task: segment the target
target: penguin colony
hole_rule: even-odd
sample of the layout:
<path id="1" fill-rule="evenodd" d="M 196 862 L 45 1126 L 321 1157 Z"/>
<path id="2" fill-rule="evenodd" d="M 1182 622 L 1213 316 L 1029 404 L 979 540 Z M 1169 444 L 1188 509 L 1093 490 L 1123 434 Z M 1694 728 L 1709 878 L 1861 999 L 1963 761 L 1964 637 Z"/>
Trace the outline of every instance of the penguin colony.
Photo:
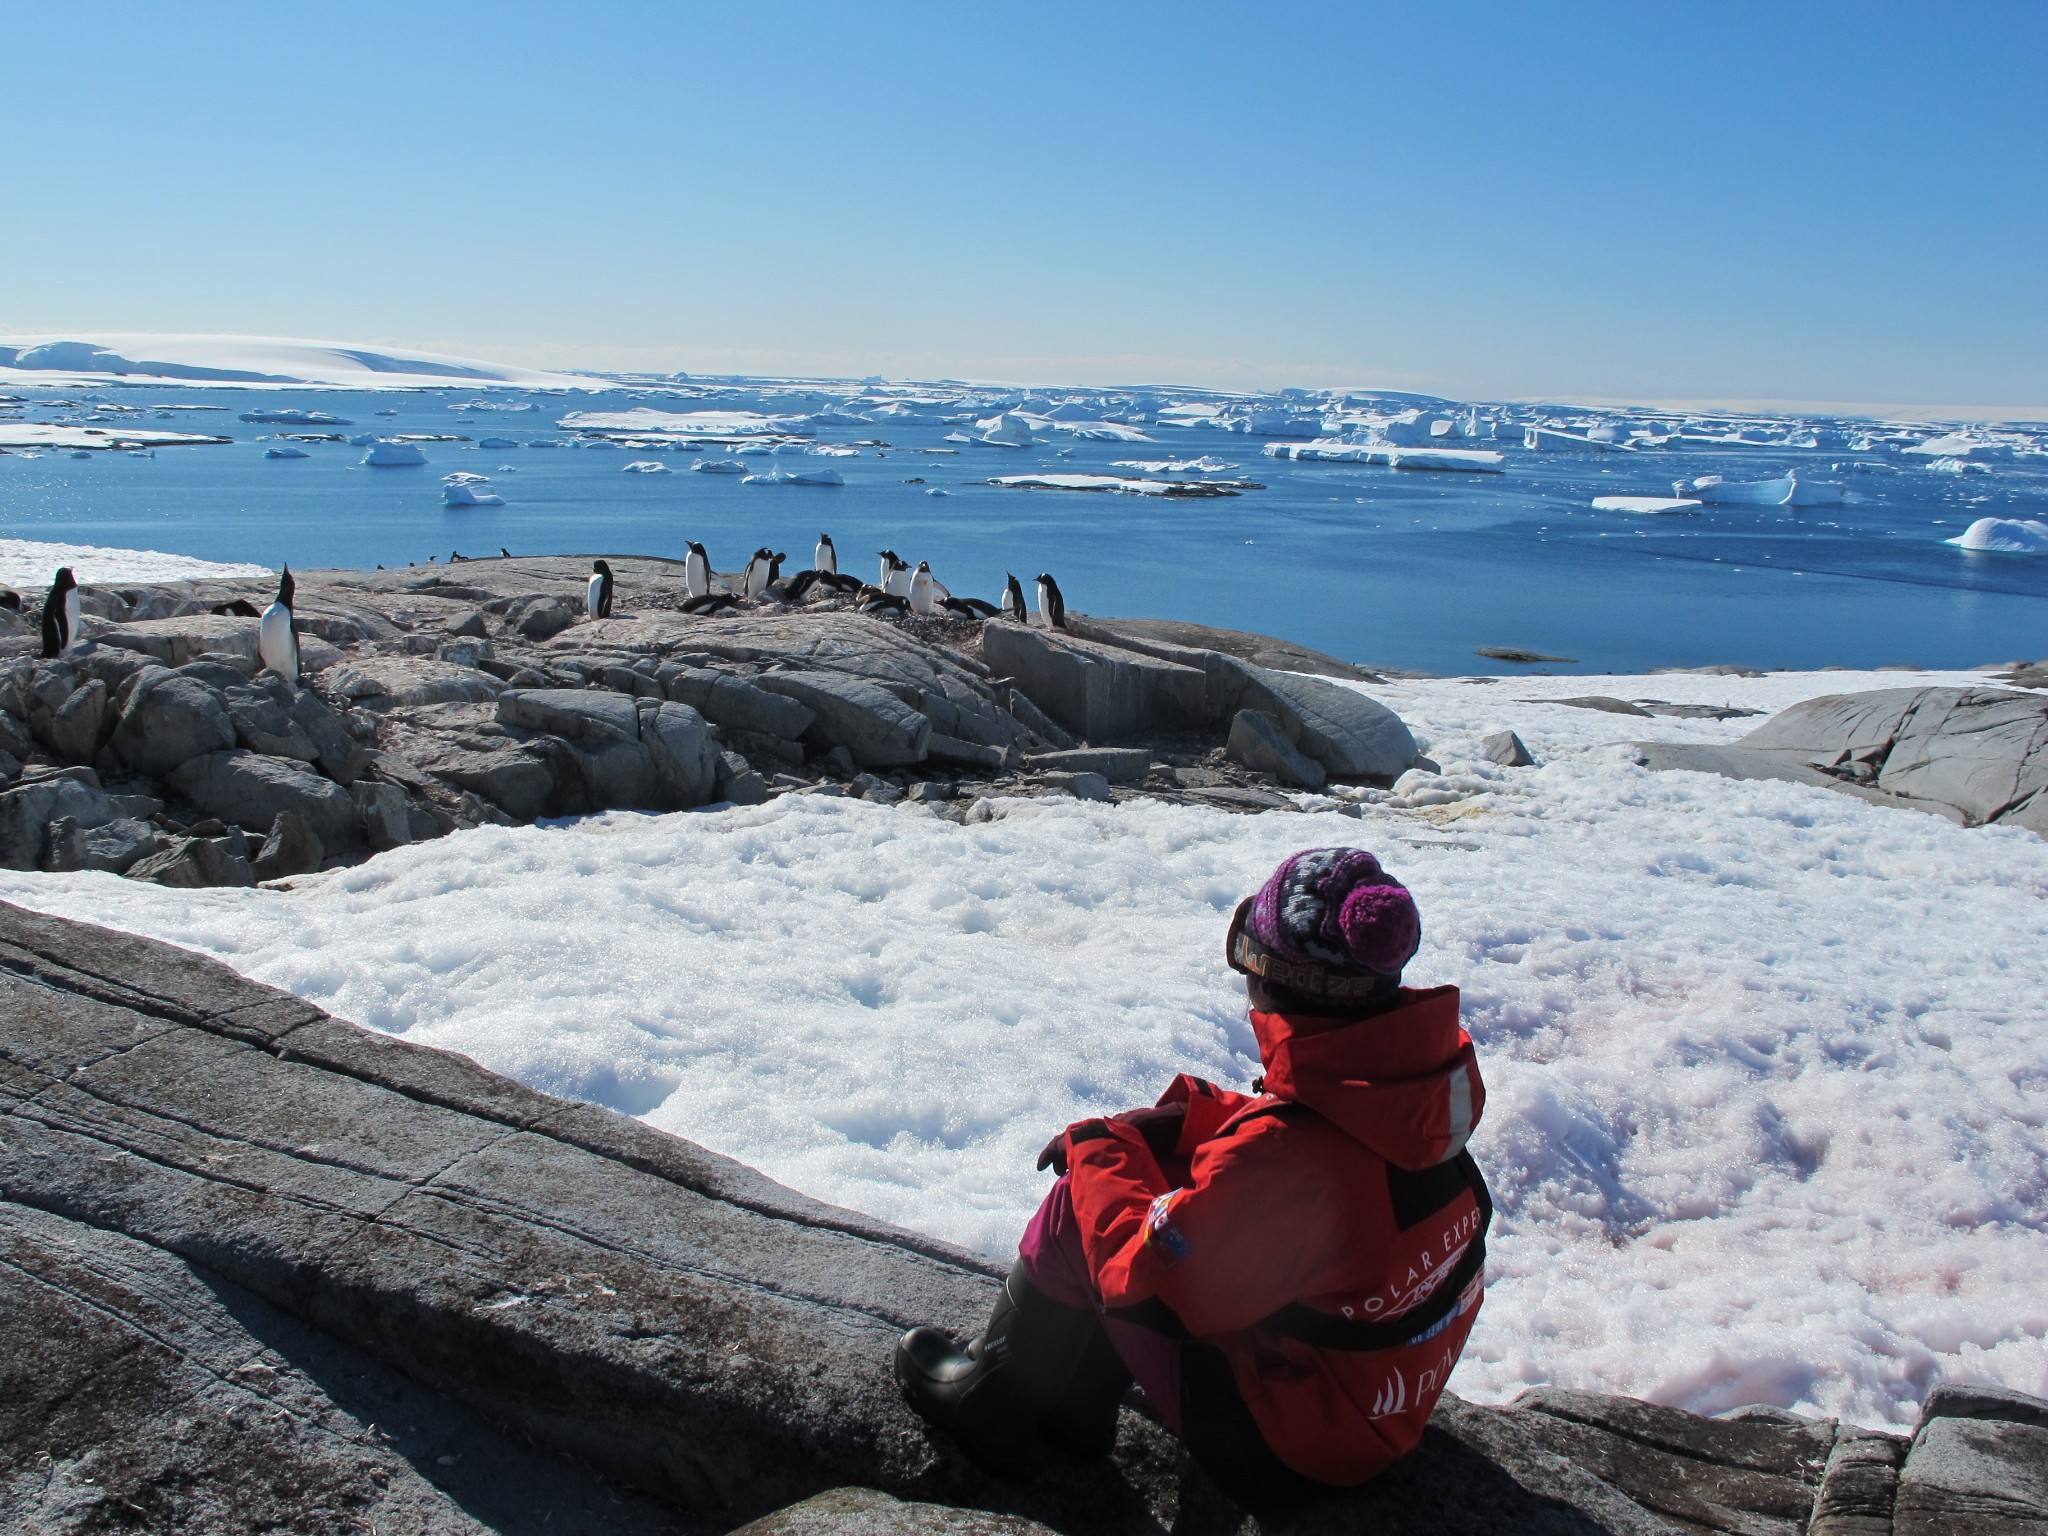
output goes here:
<path id="1" fill-rule="evenodd" d="M 763 545 L 749 557 L 735 591 L 714 588 L 710 557 L 700 541 L 686 542 L 683 612 L 694 614 L 714 613 L 734 607 L 741 600 L 799 601 L 814 588 L 854 596 L 859 612 L 871 615 L 894 612 L 930 617 L 947 614 L 986 621 L 997 618 L 1029 623 L 1023 589 L 1014 574 L 1006 572 L 1006 586 L 999 604 L 954 596 L 933 574 L 926 560 L 913 567 L 892 549 L 879 550 L 876 582 L 866 583 L 839 570 L 838 553 L 829 533 L 820 533 L 810 568 L 784 581 L 780 572 L 788 556 Z M 594 561 L 585 604 L 591 618 L 611 616 L 615 581 L 607 561 Z M 1041 572 L 1035 579 L 1038 615 L 1047 628 L 1067 628 L 1063 598 L 1052 575 Z"/>
<path id="2" fill-rule="evenodd" d="M 709 555 L 699 541 L 686 543 L 684 613 L 713 613 L 734 607 L 743 598 L 797 601 L 814 587 L 853 595 L 863 614 L 906 613 L 929 617 L 945 614 L 982 620 L 1001 618 L 1028 623 L 1023 591 L 1017 578 L 1008 571 L 1000 604 L 953 596 L 922 560 L 913 568 L 893 550 L 879 550 L 877 580 L 871 585 L 839 571 L 837 552 L 829 533 L 820 533 L 811 568 L 785 581 L 780 574 L 787 555 L 762 546 L 747 560 L 737 592 L 714 589 Z M 296 686 L 299 680 L 299 650 L 293 610 L 295 583 L 288 565 L 284 566 L 273 602 L 260 612 L 243 598 L 214 605 L 214 614 L 259 618 L 258 654 L 261 664 Z M 73 570 L 67 566 L 56 570 L 41 611 L 42 658 L 57 659 L 83 640 L 80 598 Z M 591 620 L 612 617 L 616 591 L 615 575 L 605 559 L 596 559 L 586 587 L 585 608 Z M 1047 628 L 1066 629 L 1064 601 L 1052 575 L 1041 572 L 1035 579 L 1038 615 Z M 17 611 L 21 605 L 18 594 L 4 592 L 0 602 Z M 451 552 L 451 563 L 469 558 Z"/>

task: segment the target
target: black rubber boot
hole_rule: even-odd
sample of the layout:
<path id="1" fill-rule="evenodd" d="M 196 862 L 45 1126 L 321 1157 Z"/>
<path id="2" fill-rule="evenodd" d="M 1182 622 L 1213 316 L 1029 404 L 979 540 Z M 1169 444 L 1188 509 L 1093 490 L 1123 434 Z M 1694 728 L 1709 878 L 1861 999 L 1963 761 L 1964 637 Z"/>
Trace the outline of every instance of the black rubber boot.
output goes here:
<path id="1" fill-rule="evenodd" d="M 1021 1261 L 1013 1267 L 984 1331 L 966 1343 L 935 1327 L 915 1328 L 900 1339 L 895 1352 L 895 1372 L 913 1408 L 929 1422 L 953 1435 L 972 1459 L 994 1472 L 1017 1473 L 1039 1460 L 1047 1441 L 1040 1428 L 1057 1413 L 1066 1424 L 1065 1398 L 1084 1359 L 1093 1361 L 1092 1380 L 1104 1380 L 1103 1364 L 1092 1346 L 1108 1347 L 1096 1315 L 1054 1303 L 1032 1283 Z M 1098 1410 L 1084 1420 L 1095 1441 L 1101 1439 Z M 1109 1418 L 1110 1440 L 1114 1435 L 1114 1403 Z M 1062 1431 L 1055 1442 L 1064 1445 L 1069 1437 Z"/>
<path id="2" fill-rule="evenodd" d="M 1114 1449 L 1122 1401 L 1133 1377 L 1102 1326 L 1099 1318 L 1091 1317 L 1094 1327 L 1059 1399 L 1040 1423 L 1043 1438 L 1069 1455 L 1088 1461 L 1107 1457 Z"/>

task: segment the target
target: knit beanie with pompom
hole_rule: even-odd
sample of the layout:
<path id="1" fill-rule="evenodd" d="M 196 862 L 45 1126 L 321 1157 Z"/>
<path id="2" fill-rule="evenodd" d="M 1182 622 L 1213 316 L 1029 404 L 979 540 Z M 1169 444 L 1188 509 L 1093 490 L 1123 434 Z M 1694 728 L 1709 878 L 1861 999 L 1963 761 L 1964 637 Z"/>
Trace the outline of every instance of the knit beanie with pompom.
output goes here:
<path id="1" fill-rule="evenodd" d="M 1420 945 L 1420 917 L 1411 893 L 1383 869 L 1372 853 L 1354 848 L 1321 848 L 1302 851 L 1285 860 L 1256 895 L 1245 926 L 1251 937 L 1269 950 L 1300 963 L 1316 962 L 1396 979 Z"/>

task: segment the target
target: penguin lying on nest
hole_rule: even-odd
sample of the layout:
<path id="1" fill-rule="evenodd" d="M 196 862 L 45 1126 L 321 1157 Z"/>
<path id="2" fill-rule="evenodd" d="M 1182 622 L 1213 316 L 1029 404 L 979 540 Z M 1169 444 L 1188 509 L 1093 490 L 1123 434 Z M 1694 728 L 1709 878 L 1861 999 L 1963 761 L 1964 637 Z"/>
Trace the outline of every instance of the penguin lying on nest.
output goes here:
<path id="1" fill-rule="evenodd" d="M 233 600 L 212 605 L 210 612 L 218 616 L 259 617 L 261 611 L 247 599 L 238 598 Z"/>
<path id="2" fill-rule="evenodd" d="M 863 584 L 854 594 L 858 611 L 864 615 L 875 616 L 884 613 L 908 614 L 910 605 L 906 597 L 890 594 L 877 587 Z"/>
<path id="3" fill-rule="evenodd" d="M 721 612 L 735 607 L 739 600 L 731 593 L 720 592 L 687 599 L 681 606 L 681 611 L 686 614 L 699 615 Z"/>

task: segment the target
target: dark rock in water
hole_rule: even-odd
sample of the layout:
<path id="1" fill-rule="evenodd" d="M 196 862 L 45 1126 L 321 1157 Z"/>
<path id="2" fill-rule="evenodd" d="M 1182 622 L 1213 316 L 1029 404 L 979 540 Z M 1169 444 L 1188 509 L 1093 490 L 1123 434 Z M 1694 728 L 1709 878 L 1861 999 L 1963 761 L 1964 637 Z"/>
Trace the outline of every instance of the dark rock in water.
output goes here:
<path id="1" fill-rule="evenodd" d="M 1244 708 L 1233 719 L 1226 749 L 1232 759 L 1255 770 L 1272 774 L 1285 784 L 1307 790 L 1321 790 L 1327 777 L 1321 764 L 1303 754 L 1287 736 L 1275 719 L 1262 711 Z"/>
<path id="2" fill-rule="evenodd" d="M 298 761 L 234 749 L 192 759 L 169 776 L 170 787 L 202 811 L 250 831 L 268 833 L 280 812 L 291 811 L 301 818 L 328 851 L 358 844 L 356 810 L 349 791 Z"/>
<path id="3" fill-rule="evenodd" d="M 1486 759 L 1502 766 L 1513 767 L 1535 766 L 1535 759 L 1516 732 L 1504 730 L 1484 737 L 1480 744 L 1480 753 Z"/>
<path id="4" fill-rule="evenodd" d="M 1270 1530 L 1231 1507 L 1154 1421 L 1126 1410 L 1110 1462 L 1053 1464 L 1014 1483 L 986 1478 L 905 1408 L 889 1372 L 895 1334 L 915 1322 L 972 1330 L 988 1315 L 996 1265 L 792 1192 L 737 1164 L 603 1109 L 546 1097 L 459 1057 L 354 1027 L 184 950 L 0 905 L 0 1404 L 0 1519 L 27 1529 L 265 1529 L 552 1532 L 573 1518 L 630 1536 L 655 1529 L 656 1505 L 623 1493 L 596 1503 L 579 1461 L 696 1515 L 668 1514 L 690 1536 L 765 1518 L 763 1536 L 819 1531 L 1059 1532 L 1247 1536 Z M 1298 1536 L 1777 1534 L 1864 1535 L 1861 1511 L 1883 1509 L 1900 1440 L 1761 1408 L 1712 1419 L 1625 1399 L 1544 1388 L 1498 1409 L 1444 1397 L 1417 1452 L 1368 1486 L 1301 1513 L 1284 1528 Z M 2048 1403 L 1994 1392 L 1931 1407 L 1897 1478 L 1897 1532 L 2039 1532 L 2048 1518 L 2039 1445 Z"/>
<path id="5" fill-rule="evenodd" d="M 253 861 L 253 872 L 258 880 L 271 880 L 313 872 L 319 868 L 326 854 L 320 841 L 302 817 L 288 809 L 278 813 L 260 850 Z"/>
<path id="6" fill-rule="evenodd" d="M 137 772 L 161 779 L 194 758 L 235 747 L 236 730 L 220 692 L 194 678 L 165 669 L 145 669 L 133 684 L 109 744 L 117 755 Z"/>
<path id="7" fill-rule="evenodd" d="M 1484 658 L 1520 664 L 1554 664 L 1579 665 L 1578 659 L 1548 655 L 1524 649 L 1509 647 L 1480 647 L 1473 653 Z"/>

